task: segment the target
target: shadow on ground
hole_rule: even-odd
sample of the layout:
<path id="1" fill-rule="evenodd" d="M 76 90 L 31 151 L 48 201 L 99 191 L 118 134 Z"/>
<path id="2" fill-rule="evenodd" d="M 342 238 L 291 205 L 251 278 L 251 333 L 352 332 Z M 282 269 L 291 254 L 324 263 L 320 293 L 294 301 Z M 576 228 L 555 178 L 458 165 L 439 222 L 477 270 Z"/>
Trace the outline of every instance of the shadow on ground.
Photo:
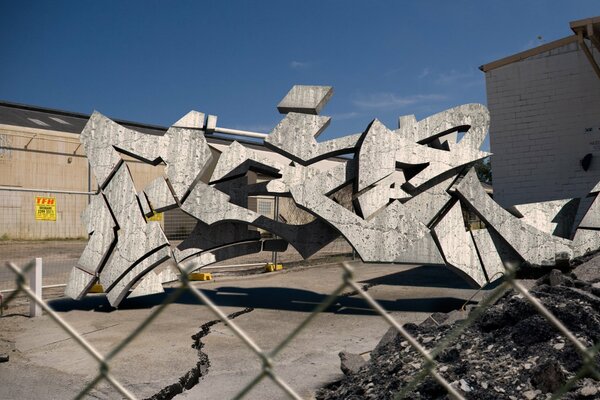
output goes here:
<path id="1" fill-rule="evenodd" d="M 327 295 L 306 290 L 275 287 L 249 288 L 229 287 L 222 287 L 214 290 L 201 290 L 205 295 L 218 306 L 281 310 L 303 312 L 309 312 L 326 299 Z M 383 306 L 387 311 L 420 312 L 448 312 L 459 308 L 465 304 L 465 299 L 450 297 L 429 297 L 425 298 L 404 298 L 393 301 L 387 300 L 378 300 L 379 304 Z M 79 301 L 64 298 L 52 300 L 48 302 L 52 309 L 59 312 L 66 312 L 74 310 L 109 312 L 116 310 L 108 302 L 104 295 L 90 295 Z M 335 303 L 322 312 L 328 313 L 364 315 L 375 313 L 362 298 L 354 296 L 338 297 Z M 124 300 L 118 309 L 146 309 L 160 305 L 175 289 L 165 289 L 165 293 Z M 181 304 L 203 304 L 189 292 L 183 292 L 174 303 Z"/>
<path id="2" fill-rule="evenodd" d="M 360 281 L 360 283 L 366 284 L 404 286 L 416 286 L 440 288 L 463 289 L 473 289 L 473 287 L 464 279 L 445 266 L 435 265 L 424 265 L 416 267 L 368 280 Z"/>

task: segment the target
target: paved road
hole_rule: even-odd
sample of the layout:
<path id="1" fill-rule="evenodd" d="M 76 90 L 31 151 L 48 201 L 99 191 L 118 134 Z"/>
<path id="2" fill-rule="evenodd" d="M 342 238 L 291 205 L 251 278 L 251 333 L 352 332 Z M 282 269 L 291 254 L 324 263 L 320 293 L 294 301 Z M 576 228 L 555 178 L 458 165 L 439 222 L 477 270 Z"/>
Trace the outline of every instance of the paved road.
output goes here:
<path id="1" fill-rule="evenodd" d="M 82 240 L 71 240 L 57 241 L 49 240 L 47 241 L 4 241 L 0 242 L 0 290 L 7 290 L 15 288 L 15 275 L 5 265 L 6 261 L 14 262 L 18 267 L 23 267 L 32 260 L 37 257 L 43 258 L 43 279 L 44 285 L 65 284 L 72 266 L 75 265 L 85 246 L 88 241 Z"/>
<path id="2" fill-rule="evenodd" d="M 252 311 L 240 315 L 234 320 L 263 350 L 271 350 L 321 302 L 341 281 L 341 269 L 336 266 L 322 266 L 256 276 L 215 281 L 198 285 L 227 315 L 251 307 Z M 0 318 L 0 351 L 13 347 L 10 363 L 0 364 L 0 399 L 14 398 L 33 399 L 72 398 L 97 372 L 97 365 L 84 351 L 46 316 L 34 320 L 19 316 Z M 371 311 L 363 300 L 355 296 L 339 297 L 335 305 L 321 314 L 274 359 L 274 372 L 305 398 L 310 398 L 317 387 L 340 377 L 338 351 L 364 353 L 371 350 L 388 328 L 385 321 Z M 147 397 L 176 382 L 199 361 L 198 352 L 192 348 L 192 335 L 197 334 L 203 324 L 215 320 L 215 315 L 189 295 L 184 295 L 167 309 L 111 362 L 111 372 L 139 398 Z M 459 307 L 474 293 L 460 279 L 443 267 L 356 264 L 356 279 L 362 284 L 372 284 L 368 293 L 376 299 L 401 323 L 422 321 L 433 311 L 448 311 Z M 110 311 L 104 295 L 92 295 L 80 302 L 64 299 L 52 300 L 51 306 L 101 352 L 105 353 L 117 344 L 164 300 L 163 294 L 127 300 L 118 311 Z M 203 350 L 210 360 L 209 371 L 196 386 L 175 397 L 183 399 L 230 399 L 260 372 L 260 360 L 224 324 L 214 324 L 202 339 Z M 264 380 L 247 395 L 251 399 L 279 399 L 285 397 L 280 389 L 269 380 Z M 94 398 L 116 398 L 116 393 L 106 384 L 101 384 L 93 392 Z"/>

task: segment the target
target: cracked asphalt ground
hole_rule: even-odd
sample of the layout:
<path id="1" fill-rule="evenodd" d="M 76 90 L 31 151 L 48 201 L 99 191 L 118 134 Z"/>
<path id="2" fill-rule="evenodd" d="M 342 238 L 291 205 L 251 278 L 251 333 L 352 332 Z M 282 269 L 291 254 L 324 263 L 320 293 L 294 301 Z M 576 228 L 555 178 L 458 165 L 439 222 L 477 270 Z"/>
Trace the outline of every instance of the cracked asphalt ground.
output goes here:
<path id="1" fill-rule="evenodd" d="M 122 351 L 110 364 L 111 373 L 139 398 L 214 399 L 231 398 L 261 371 L 260 361 L 240 340 L 203 305 L 188 293 L 171 305 Z M 26 310 L 22 302 L 5 310 L 0 322 L 0 353 L 8 353 L 11 361 L 0 364 L 0 399 L 72 399 L 98 373 L 98 366 L 90 356 L 47 316 L 31 319 L 23 315 Z M 226 314 L 235 316 L 235 322 L 264 350 L 272 349 L 341 283 L 342 271 L 338 265 L 323 265 L 244 277 L 229 277 L 206 283 L 196 283 Z M 312 398 L 317 388 L 342 377 L 339 367 L 338 352 L 365 353 L 373 349 L 388 327 L 385 321 L 370 310 L 362 299 L 350 292 L 339 298 L 336 304 L 315 318 L 274 360 L 274 372 L 305 398 Z M 431 312 L 444 312 L 460 308 L 475 292 L 453 273 L 441 266 L 367 265 L 357 263 L 355 267 L 357 281 L 401 323 L 421 323 Z M 50 300 L 49 304 L 99 351 L 104 354 L 119 343 L 164 300 L 165 295 L 155 295 L 125 301 L 118 311 L 111 309 L 103 295 L 89 295 L 79 302 L 63 298 Z M 284 399 L 286 394 L 266 378 L 247 395 L 249 399 Z M 89 398 L 112 399 L 120 396 L 106 383 L 100 383 L 90 394 Z M 161 391 L 180 383 L 182 390 L 162 397 Z"/>

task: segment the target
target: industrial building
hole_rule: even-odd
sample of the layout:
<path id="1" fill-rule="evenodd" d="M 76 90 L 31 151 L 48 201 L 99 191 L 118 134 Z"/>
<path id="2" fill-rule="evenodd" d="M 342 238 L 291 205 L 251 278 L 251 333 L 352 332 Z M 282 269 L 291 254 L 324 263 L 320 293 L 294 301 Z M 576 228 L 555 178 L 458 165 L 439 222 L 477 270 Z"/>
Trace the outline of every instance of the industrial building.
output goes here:
<path id="1" fill-rule="evenodd" d="M 491 115 L 490 138 L 493 177 L 494 199 L 503 206 L 586 196 L 600 180 L 600 16 L 571 22 L 572 35 L 484 65 L 479 68 L 485 73 L 488 107 Z"/>
<path id="2" fill-rule="evenodd" d="M 80 219 L 92 193 L 96 192 L 97 186 L 79 140 L 79 134 L 89 119 L 89 115 L 5 102 L 0 103 L 0 239 L 63 239 L 86 238 L 87 233 Z M 212 163 L 201 179 L 207 182 L 222 151 L 235 139 L 258 152 L 279 161 L 286 159 L 267 149 L 259 143 L 233 137 L 225 137 L 214 134 L 204 134 L 214 155 Z M 195 225 L 196 221 L 178 209 L 172 209 L 157 217 L 169 239 L 176 240 L 185 238 Z M 124 156 L 136 184 L 136 190 L 140 191 L 155 178 L 163 174 L 164 165 L 152 166 Z M 305 223 L 312 220 L 312 216 L 296 207 L 291 199 L 281 198 L 279 206 L 279 218 L 289 223 Z M 249 208 L 269 217 L 274 217 L 274 198 L 267 196 L 249 196 Z M 166 131 L 165 127 L 115 120 L 120 124 L 130 129 L 154 135 L 162 135 Z M 40 217 L 40 202 L 53 202 L 45 207 L 49 210 L 54 206 L 52 218 Z M 259 182 L 262 177 L 251 171 L 248 175 L 249 183 Z M 334 158 L 318 163 L 324 167 L 336 162 Z"/>

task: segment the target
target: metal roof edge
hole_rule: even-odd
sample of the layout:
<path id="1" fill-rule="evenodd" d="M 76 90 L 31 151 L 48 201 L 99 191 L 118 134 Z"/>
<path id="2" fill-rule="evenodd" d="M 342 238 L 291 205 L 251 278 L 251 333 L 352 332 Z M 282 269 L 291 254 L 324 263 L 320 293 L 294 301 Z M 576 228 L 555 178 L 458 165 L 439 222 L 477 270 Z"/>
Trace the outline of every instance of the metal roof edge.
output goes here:
<path id="1" fill-rule="evenodd" d="M 58 115 L 77 118 L 81 118 L 86 120 L 90 118 L 91 114 L 81 113 L 24 104 L 0 100 L 0 106 L 4 106 L 14 108 L 30 111 L 39 112 Z M 237 136 L 228 137 L 224 135 L 211 133 L 203 133 L 209 144 L 212 142 L 226 144 L 234 141 L 247 146 L 264 149 L 265 147 L 263 143 L 259 141 L 253 141 Z M 129 127 L 137 127 L 162 131 L 166 132 L 169 128 L 163 126 L 147 124 L 136 122 L 110 118 L 117 123 Z M 76 133 L 65 131 L 57 131 L 53 129 L 46 129 L 42 127 L 34 127 L 33 129 L 45 130 L 60 133 L 65 133 L 78 135 L 80 132 Z M 347 160 L 347 158 L 339 156 L 334 156 L 327 159 Z"/>
<path id="2" fill-rule="evenodd" d="M 70 111 L 45 107 L 12 102 L 4 100 L 0 100 L 0 106 L 3 106 L 30 111 L 39 112 L 58 115 L 77 118 L 88 119 L 90 118 L 91 114 Z M 110 119 L 122 125 L 134 126 L 151 129 L 166 131 L 169 128 L 159 125 L 148 124 L 120 119 Z"/>
<path id="3" fill-rule="evenodd" d="M 577 35 L 571 35 L 531 49 L 529 49 L 515 54 L 480 66 L 479 69 L 484 72 L 487 72 L 492 70 L 539 54 L 577 41 Z"/>

